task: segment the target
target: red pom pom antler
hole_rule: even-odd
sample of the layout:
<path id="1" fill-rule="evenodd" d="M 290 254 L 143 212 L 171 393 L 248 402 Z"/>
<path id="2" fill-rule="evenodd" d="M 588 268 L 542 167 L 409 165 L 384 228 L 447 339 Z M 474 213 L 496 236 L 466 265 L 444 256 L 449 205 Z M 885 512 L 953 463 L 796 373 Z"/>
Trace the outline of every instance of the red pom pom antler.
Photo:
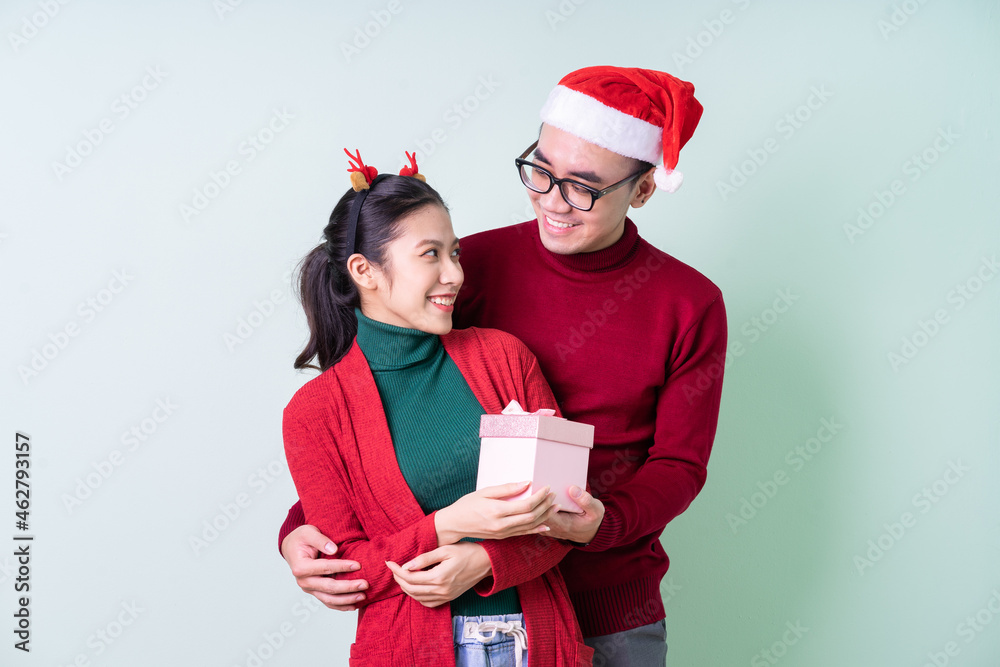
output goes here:
<path id="1" fill-rule="evenodd" d="M 399 175 L 404 176 L 408 176 L 416 178 L 422 182 L 426 182 L 425 178 L 422 174 L 418 173 L 418 169 L 414 153 L 404 152 L 410 163 L 410 166 L 405 166 L 400 170 Z"/>
<path id="2" fill-rule="evenodd" d="M 399 175 L 404 176 L 414 176 L 418 173 L 418 169 L 414 153 L 404 152 L 410 163 L 410 166 L 405 166 L 400 170 Z"/>
<path id="3" fill-rule="evenodd" d="M 378 174 L 377 168 L 365 165 L 360 156 L 360 149 L 356 150 L 356 154 L 352 155 L 346 148 L 343 149 L 349 158 L 352 165 L 346 171 L 359 173 L 364 179 L 364 184 L 362 185 L 359 178 L 352 176 L 351 181 L 355 190 L 364 189 L 369 186 Z"/>

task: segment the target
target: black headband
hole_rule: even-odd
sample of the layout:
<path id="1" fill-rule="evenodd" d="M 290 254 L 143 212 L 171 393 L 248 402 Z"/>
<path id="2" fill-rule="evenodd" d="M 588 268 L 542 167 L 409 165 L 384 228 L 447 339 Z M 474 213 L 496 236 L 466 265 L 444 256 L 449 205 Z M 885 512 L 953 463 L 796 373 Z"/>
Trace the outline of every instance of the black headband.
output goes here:
<path id="1" fill-rule="evenodd" d="M 359 191 L 352 204 L 348 220 L 348 224 L 345 248 L 346 253 L 344 259 L 345 265 L 347 260 L 356 252 L 356 238 L 357 226 L 362 206 L 370 191 L 381 181 L 388 177 L 390 174 L 380 174 L 373 179 L 368 188 Z"/>

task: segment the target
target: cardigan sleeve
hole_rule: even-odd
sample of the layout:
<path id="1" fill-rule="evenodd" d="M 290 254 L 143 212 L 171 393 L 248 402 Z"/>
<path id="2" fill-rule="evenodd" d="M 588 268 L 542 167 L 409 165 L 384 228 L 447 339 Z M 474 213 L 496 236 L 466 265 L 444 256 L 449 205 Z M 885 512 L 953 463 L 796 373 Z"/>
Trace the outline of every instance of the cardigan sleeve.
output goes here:
<path id="1" fill-rule="evenodd" d="M 486 540 L 479 543 L 487 551 L 492 567 L 492 574 L 479 582 L 475 587 L 478 594 L 486 596 L 533 579 L 557 565 L 572 548 L 566 543 L 539 534 L 521 536 L 499 540 Z M 557 415 L 561 417 L 561 412 L 533 354 L 517 340 L 516 351 L 523 382 L 525 410 L 532 411 L 544 408 L 555 409 Z"/>
<path id="2" fill-rule="evenodd" d="M 283 421 L 284 446 L 290 472 L 301 500 L 305 518 L 339 546 L 335 557 L 357 561 L 361 566 L 360 570 L 337 575 L 338 579 L 366 579 L 369 586 L 361 606 L 403 593 L 385 562 L 405 563 L 420 554 L 438 548 L 433 512 L 394 534 L 368 538 L 355 510 L 350 480 L 329 433 L 316 433 L 286 408 Z"/>
<path id="3" fill-rule="evenodd" d="M 282 543 L 287 536 L 296 529 L 305 524 L 305 519 L 301 503 L 298 499 L 290 508 L 284 521 L 279 530 L 278 537 L 278 546 L 279 554 L 281 554 Z"/>
<path id="4" fill-rule="evenodd" d="M 718 295 L 683 335 L 666 371 L 667 377 L 657 396 L 654 438 L 648 456 L 629 483 L 600 498 L 605 505 L 605 517 L 594 539 L 580 550 L 595 552 L 634 542 L 643 536 L 656 533 L 687 508 L 703 487 L 707 474 L 707 465 L 716 431 L 720 404 L 727 338 L 726 314 L 722 297 Z M 706 387 L 702 380 L 706 377 L 713 380 Z"/>

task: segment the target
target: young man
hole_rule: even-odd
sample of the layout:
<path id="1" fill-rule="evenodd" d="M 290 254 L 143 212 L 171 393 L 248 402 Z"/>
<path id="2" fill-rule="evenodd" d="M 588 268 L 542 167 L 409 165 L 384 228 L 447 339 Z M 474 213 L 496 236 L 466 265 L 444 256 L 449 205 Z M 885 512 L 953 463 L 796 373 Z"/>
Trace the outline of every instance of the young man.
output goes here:
<path id="1" fill-rule="evenodd" d="M 503 329 L 523 340 L 535 355 L 567 419 L 595 425 L 595 443 L 588 473 L 590 494 L 578 492 L 585 514 L 558 513 L 548 536 L 577 544 L 560 565 L 587 643 L 596 648 L 595 665 L 663 665 L 666 652 L 665 614 L 659 585 L 670 563 L 658 539 L 667 523 L 684 511 L 702 488 L 717 423 L 726 340 L 726 318 L 721 293 L 706 277 L 644 241 L 626 213 L 645 204 L 658 187 L 673 193 L 682 178 L 674 169 L 680 149 L 693 133 L 702 112 L 691 85 L 660 72 L 631 68 L 591 67 L 568 74 L 552 92 L 541 113 L 543 122 L 538 139 L 516 162 L 538 220 L 471 235 L 461 241 L 465 282 L 455 312 L 455 328 L 474 326 Z M 353 609 L 364 600 L 363 583 L 321 576 L 352 570 L 352 562 L 314 559 L 336 547 L 303 521 L 300 507 L 294 505 L 281 531 L 281 549 L 301 587 L 334 609 Z M 498 585 L 507 574 L 493 571 Z M 653 169 L 662 154 L 664 166 Z"/>

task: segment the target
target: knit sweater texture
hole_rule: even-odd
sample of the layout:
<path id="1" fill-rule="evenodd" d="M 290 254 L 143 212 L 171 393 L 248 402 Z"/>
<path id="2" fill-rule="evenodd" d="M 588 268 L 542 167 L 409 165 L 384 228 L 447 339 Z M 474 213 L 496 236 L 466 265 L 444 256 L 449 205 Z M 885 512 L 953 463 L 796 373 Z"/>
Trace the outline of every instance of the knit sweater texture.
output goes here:
<path id="1" fill-rule="evenodd" d="M 455 364 L 445 352 L 439 336 L 413 329 L 396 326 L 371 319 L 355 309 L 358 324 L 357 343 L 368 362 L 383 406 L 397 461 L 404 479 L 425 514 L 447 507 L 476 488 L 480 445 L 478 433 L 483 409 Z M 450 603 L 452 614 L 464 616 L 502 615 L 522 613 L 515 588 L 511 587 L 488 597 L 479 596 L 472 588 Z"/>
<path id="2" fill-rule="evenodd" d="M 664 619 L 665 615 L 659 585 L 670 563 L 659 538 L 665 526 L 688 507 L 705 483 L 708 461 L 717 425 L 727 340 L 726 312 L 720 290 L 702 274 L 643 240 L 631 220 L 626 219 L 622 237 L 613 246 L 591 253 L 558 256 L 543 247 L 536 220 L 475 234 L 461 240 L 465 282 L 456 304 L 454 325 L 494 327 L 516 335 L 535 355 L 567 419 L 595 425 L 595 441 L 588 469 L 589 490 L 605 503 L 606 515 L 590 545 L 573 550 L 560 565 L 585 637 L 593 637 L 627 630 Z M 279 540 L 303 522 L 301 510 L 293 506 L 279 535 Z"/>
<path id="3" fill-rule="evenodd" d="M 359 561 L 361 569 L 339 576 L 345 579 L 364 579 L 370 584 L 358 614 L 357 636 L 350 653 L 351 666 L 454 665 L 451 615 L 448 605 L 427 608 L 403 592 L 385 563 L 391 561 L 401 564 L 438 547 L 434 512 L 426 515 L 406 483 L 397 464 L 383 406 L 368 363 L 356 341 L 342 360 L 298 390 L 284 411 L 283 432 L 286 457 L 307 521 L 339 544 L 336 557 Z M 532 664 L 590 666 L 593 650 L 584 645 L 563 580 L 555 566 L 570 548 L 543 535 L 481 541 L 490 561 L 493 574 L 475 587 L 484 596 L 516 585 L 524 615 Z M 511 399 L 530 409 L 558 408 L 531 352 L 512 336 L 494 330 L 466 329 L 440 337 L 446 353 L 454 361 L 480 405 L 491 414 L 499 413 Z"/>

